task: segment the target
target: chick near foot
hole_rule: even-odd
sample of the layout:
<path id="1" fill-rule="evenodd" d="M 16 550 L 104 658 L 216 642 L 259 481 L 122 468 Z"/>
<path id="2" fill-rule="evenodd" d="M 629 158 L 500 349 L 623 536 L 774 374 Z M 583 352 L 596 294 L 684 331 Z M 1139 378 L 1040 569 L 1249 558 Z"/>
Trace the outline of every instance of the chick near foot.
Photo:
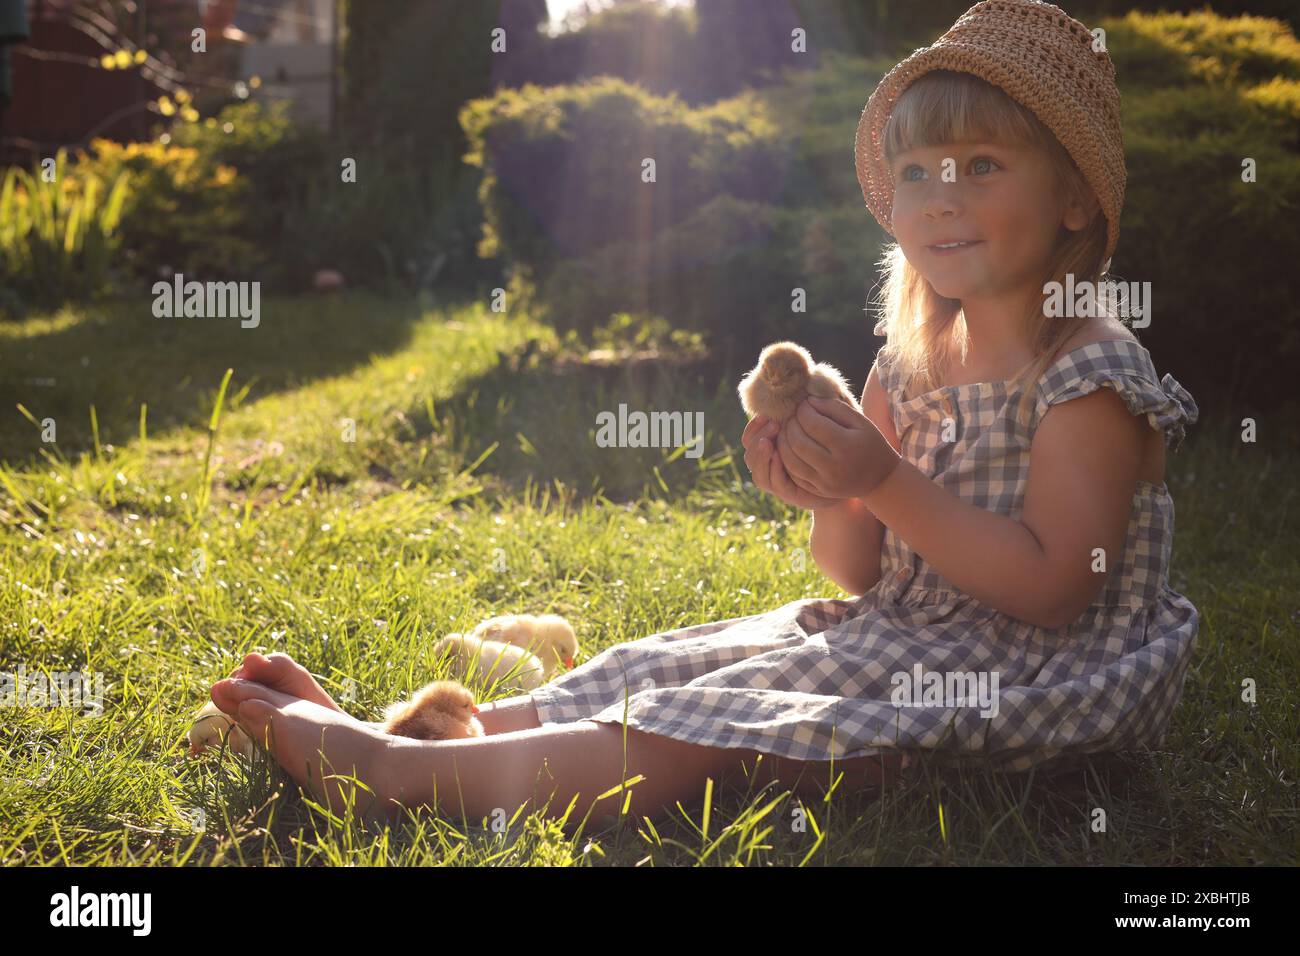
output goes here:
<path id="1" fill-rule="evenodd" d="M 451 654 L 454 675 L 464 681 L 494 685 L 506 690 L 516 692 L 533 690 L 552 677 L 560 667 L 571 668 L 578 651 L 578 643 L 573 629 L 564 618 L 553 614 L 540 615 L 514 614 L 493 617 L 481 623 L 468 635 L 452 634 L 439 641 L 433 649 L 439 657 Z"/>
<path id="2" fill-rule="evenodd" d="M 429 740 L 461 739 L 484 736 L 484 728 L 476 716 L 478 710 L 471 692 L 457 681 L 439 680 L 431 683 L 420 689 L 409 702 L 394 703 L 385 709 L 383 729 L 387 734 Z"/>
<path id="3" fill-rule="evenodd" d="M 484 735 L 484 729 L 476 716 L 478 710 L 471 692 L 456 681 L 442 680 L 433 682 L 420 689 L 410 700 L 392 704 L 385 710 L 382 728 L 388 734 L 431 740 L 460 739 Z M 209 700 L 198 712 L 188 733 L 190 757 L 226 742 L 230 751 L 244 758 L 252 757 L 253 741 L 243 729 Z"/>
<path id="4" fill-rule="evenodd" d="M 770 344 L 761 351 L 758 363 L 741 381 L 738 390 L 742 405 L 750 417 L 761 415 L 782 424 L 795 413 L 800 403 L 809 396 L 827 399 L 840 399 L 852 407 L 859 407 L 850 388 L 839 371 L 826 363 L 814 363 L 809 352 L 794 342 L 785 341 Z"/>
<path id="5" fill-rule="evenodd" d="M 209 700 L 196 714 L 187 735 L 190 744 L 189 755 L 194 756 L 205 751 L 208 747 L 220 747 L 223 741 L 227 742 L 229 750 L 243 757 L 251 756 L 253 749 L 252 740 L 243 729 L 213 703 Z"/>
<path id="6" fill-rule="evenodd" d="M 533 615 L 498 615 L 479 624 L 470 635 L 454 634 L 440 640 L 434 649 L 437 655 L 451 654 L 453 670 L 463 679 L 479 681 L 512 691 L 528 691 L 541 685 L 561 667 L 572 668 L 579 646 L 573 629 L 565 619 L 555 614 Z M 457 680 L 439 680 L 424 686 L 408 700 L 392 704 L 384 710 L 383 730 L 389 734 L 424 739 L 462 739 L 484 735 L 472 692 Z M 188 735 L 191 756 L 228 739 L 230 750 L 247 758 L 254 748 L 248 735 L 211 701 L 198 711 Z"/>
<path id="7" fill-rule="evenodd" d="M 572 627 L 560 615 L 523 615 L 500 615 L 480 623 L 470 635 L 451 634 L 436 643 L 433 650 L 439 658 L 450 654 L 452 671 L 462 679 L 513 692 L 525 692 L 540 686 L 562 665 L 571 668 L 579 647 Z M 399 702 L 386 709 L 384 729 L 389 734 L 426 739 L 459 739 L 483 735 L 483 727 L 473 715 L 477 712 L 471 691 L 455 680 L 434 681 L 417 692 L 409 702 Z"/>
<path id="8" fill-rule="evenodd" d="M 545 680 L 549 680 L 561 664 L 572 669 L 578 650 L 578 644 L 573 627 L 562 617 L 555 614 L 512 614 L 492 617 L 476 626 L 470 636 L 475 638 L 508 643 L 528 650 L 540 660 Z"/>

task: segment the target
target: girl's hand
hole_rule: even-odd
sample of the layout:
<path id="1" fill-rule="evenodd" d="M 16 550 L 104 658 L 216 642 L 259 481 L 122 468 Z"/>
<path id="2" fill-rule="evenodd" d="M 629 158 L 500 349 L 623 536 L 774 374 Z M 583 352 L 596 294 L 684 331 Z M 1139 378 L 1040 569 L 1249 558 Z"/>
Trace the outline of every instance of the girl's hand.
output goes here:
<path id="1" fill-rule="evenodd" d="M 758 415 L 748 423 L 742 434 L 742 444 L 745 448 L 744 460 L 751 473 L 756 486 L 793 506 L 806 509 L 826 508 L 839 504 L 838 500 L 822 497 L 797 486 L 792 480 L 775 445 L 780 429 L 776 422 L 762 415 Z"/>
<path id="2" fill-rule="evenodd" d="M 790 476 L 798 487 L 812 494 L 826 498 L 864 497 L 885 480 L 902 459 L 871 421 L 858 410 L 841 401 L 810 397 L 800 404 L 795 415 L 788 420 L 778 439 L 778 448 Z"/>

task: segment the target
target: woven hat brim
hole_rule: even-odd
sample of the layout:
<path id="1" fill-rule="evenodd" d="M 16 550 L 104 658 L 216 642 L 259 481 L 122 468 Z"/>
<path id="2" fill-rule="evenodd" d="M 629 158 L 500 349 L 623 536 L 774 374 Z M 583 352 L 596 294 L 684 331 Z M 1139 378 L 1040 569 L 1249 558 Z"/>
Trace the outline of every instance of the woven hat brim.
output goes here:
<path id="1" fill-rule="evenodd" d="M 883 130 L 897 99 L 911 83 L 925 73 L 940 69 L 973 74 L 1005 90 L 1034 82 L 1035 60 L 1028 58 L 1006 65 L 979 48 L 950 38 L 942 45 L 920 49 L 891 69 L 879 83 L 862 111 L 855 139 L 855 161 L 858 178 L 867 206 L 886 232 L 894 236 L 891 224 L 894 180 L 884 157 Z M 1023 103 L 1057 138 L 1072 157 L 1105 154 L 1095 145 L 1105 134 L 1095 117 L 1072 112 L 1067 102 L 1058 102 L 1035 108 Z M 1118 161 L 1079 165 L 1082 175 L 1095 194 L 1107 223 L 1107 243 L 1103 261 L 1110 259 L 1116 246 L 1126 181 L 1121 142 Z"/>

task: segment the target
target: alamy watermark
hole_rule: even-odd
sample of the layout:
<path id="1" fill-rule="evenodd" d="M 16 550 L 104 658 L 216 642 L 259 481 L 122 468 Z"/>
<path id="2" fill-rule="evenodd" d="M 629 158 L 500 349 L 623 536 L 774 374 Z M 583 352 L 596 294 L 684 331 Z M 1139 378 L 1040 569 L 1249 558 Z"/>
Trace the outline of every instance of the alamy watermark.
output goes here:
<path id="1" fill-rule="evenodd" d="M 47 674 L 39 671 L 28 676 L 25 665 L 20 664 L 16 672 L 0 671 L 0 707 L 64 707 L 84 710 L 87 716 L 101 716 L 104 711 L 104 678 L 102 672 L 74 671 L 52 671 Z"/>
<path id="2" fill-rule="evenodd" d="M 626 403 L 619 403 L 618 412 L 602 411 L 596 415 L 596 444 L 600 447 L 669 447 L 688 446 L 684 454 L 687 458 L 700 458 L 702 453 L 704 429 L 703 412 L 649 412 L 635 411 L 628 414 Z"/>
<path id="3" fill-rule="evenodd" d="M 200 282 L 196 280 L 185 282 L 183 274 L 178 272 L 173 275 L 170 282 L 164 280 L 154 283 L 152 290 L 154 296 L 153 315 L 159 318 L 211 318 L 240 317 L 242 328 L 256 328 L 260 323 L 260 281 Z"/>
<path id="4" fill-rule="evenodd" d="M 1151 282 L 1117 282 L 1108 280 L 1097 283 L 1089 281 L 1076 282 L 1072 273 L 1066 273 L 1064 283 L 1051 281 L 1044 284 L 1043 291 L 1047 297 L 1043 306 L 1044 314 L 1049 317 L 1097 317 L 1114 316 L 1133 319 L 1129 326 L 1143 329 L 1151 324 Z"/>
<path id="5" fill-rule="evenodd" d="M 981 717 L 995 717 L 999 710 L 998 694 L 999 676 L 998 671 L 925 671 L 918 661 L 910 673 L 906 671 L 896 672 L 891 677 L 891 702 L 897 707 L 945 707 L 964 706 L 979 707 Z"/>
<path id="6" fill-rule="evenodd" d="M 78 885 L 72 885 L 68 893 L 55 893 L 50 899 L 51 910 L 49 920 L 52 927 L 130 927 L 134 936 L 148 936 L 151 931 L 151 911 L 152 897 L 150 892 L 82 892 Z"/>

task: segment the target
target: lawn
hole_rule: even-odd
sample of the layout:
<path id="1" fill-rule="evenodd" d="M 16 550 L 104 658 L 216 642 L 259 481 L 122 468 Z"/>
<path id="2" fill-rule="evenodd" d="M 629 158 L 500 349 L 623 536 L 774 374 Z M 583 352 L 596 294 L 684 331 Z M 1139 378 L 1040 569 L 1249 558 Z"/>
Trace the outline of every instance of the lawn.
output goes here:
<path id="1" fill-rule="evenodd" d="M 703 360 L 662 355 L 635 374 L 573 354 L 545 325 L 460 302 L 431 307 L 354 295 L 267 301 L 257 330 L 224 320 L 156 320 L 140 302 L 89 307 L 0 326 L 0 671 L 87 670 L 106 675 L 106 713 L 90 718 L 64 708 L 13 708 L 0 725 L 0 860 L 7 864 L 894 864 L 1293 864 L 1300 860 L 1296 784 L 1300 769 L 1296 456 L 1269 443 L 1241 444 L 1234 416 L 1207 408 L 1167 470 L 1177 515 L 1172 584 L 1202 612 L 1195 658 L 1164 750 L 1096 759 L 1087 769 L 1049 777 L 930 768 L 914 783 L 881 796 L 837 788 L 822 802 L 732 780 L 662 820 L 627 819 L 606 828 L 519 814 L 504 831 L 423 811 L 382 829 L 324 811 L 262 757 L 247 765 L 228 755 L 188 760 L 181 738 L 210 687 L 251 650 L 289 652 L 356 716 L 376 720 L 383 705 L 431 679 L 433 640 L 499 612 L 557 612 L 576 623 L 584 660 L 607 646 L 693 623 L 760 612 L 803 597 L 845 596 L 804 557 L 811 519 L 754 489 L 738 452 L 744 418 L 733 389 Z M 596 448 L 595 411 L 639 407 L 703 410 L 705 454 L 696 460 L 671 449 Z M 39 440 L 53 419 L 57 443 Z"/>

